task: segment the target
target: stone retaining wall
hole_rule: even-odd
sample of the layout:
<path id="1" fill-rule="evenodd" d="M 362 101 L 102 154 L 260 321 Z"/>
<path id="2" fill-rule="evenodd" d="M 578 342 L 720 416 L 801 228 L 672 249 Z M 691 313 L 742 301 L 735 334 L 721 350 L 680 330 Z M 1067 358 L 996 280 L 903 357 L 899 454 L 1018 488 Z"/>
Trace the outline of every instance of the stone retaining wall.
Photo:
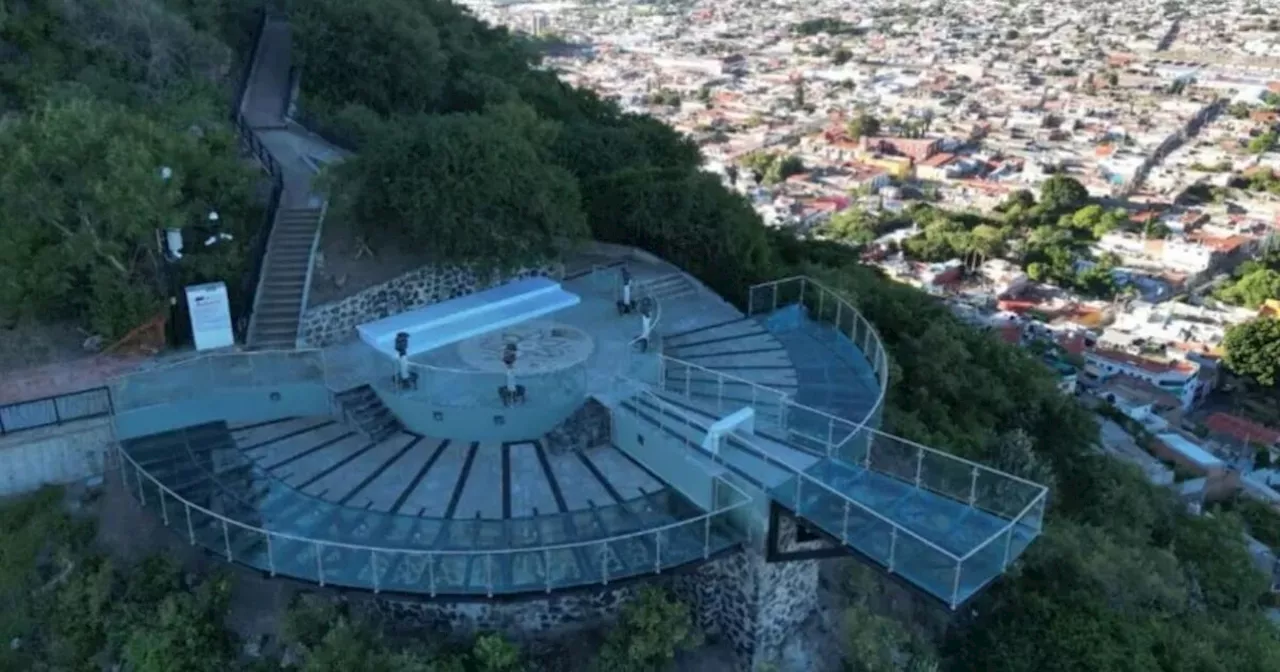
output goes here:
<path id="1" fill-rule="evenodd" d="M 791 642 L 800 634 L 800 626 L 818 607 L 819 560 L 767 564 L 762 549 L 744 548 L 686 571 L 663 574 L 614 586 L 516 601 L 443 602 L 378 596 L 361 603 L 362 610 L 390 631 L 439 632 L 465 637 L 493 630 L 533 648 L 585 631 L 599 631 L 615 622 L 623 606 L 633 600 L 644 585 L 656 585 L 669 591 L 678 599 L 690 605 L 696 626 L 708 635 L 729 644 L 735 653 L 735 669 L 746 671 L 764 662 L 782 660 L 784 648 L 813 649 L 814 643 Z M 796 551 L 795 528 L 786 524 L 780 531 L 783 548 Z M 821 666 L 811 659 L 802 666 L 806 672 L 813 672 Z"/>
<path id="2" fill-rule="evenodd" d="M 557 277 L 562 271 L 560 264 L 548 264 L 535 268 L 523 269 L 511 274 L 496 275 L 487 280 L 484 275 L 468 267 L 431 265 L 414 270 L 345 298 L 310 308 L 303 314 L 299 329 L 299 340 L 307 346 L 323 347 L 346 340 L 354 335 L 354 328 L 358 325 L 409 310 L 459 297 L 509 281 L 539 276 Z"/>

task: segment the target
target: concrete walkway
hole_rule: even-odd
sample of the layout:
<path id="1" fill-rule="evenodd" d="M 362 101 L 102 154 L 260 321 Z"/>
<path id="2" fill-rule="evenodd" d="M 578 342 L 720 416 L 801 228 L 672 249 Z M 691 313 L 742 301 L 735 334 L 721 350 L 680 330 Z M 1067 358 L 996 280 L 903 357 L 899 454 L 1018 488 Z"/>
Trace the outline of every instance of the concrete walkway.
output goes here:
<path id="1" fill-rule="evenodd" d="M 283 173 L 284 187 L 281 206 L 285 208 L 319 207 L 323 202 L 323 195 L 314 190 L 312 182 L 319 166 L 345 158 L 349 153 L 332 145 L 286 118 L 292 94 L 290 76 L 292 65 L 291 51 L 292 47 L 291 27 L 286 19 L 270 19 L 265 26 L 241 108 L 244 117 L 255 134 L 280 165 Z"/>

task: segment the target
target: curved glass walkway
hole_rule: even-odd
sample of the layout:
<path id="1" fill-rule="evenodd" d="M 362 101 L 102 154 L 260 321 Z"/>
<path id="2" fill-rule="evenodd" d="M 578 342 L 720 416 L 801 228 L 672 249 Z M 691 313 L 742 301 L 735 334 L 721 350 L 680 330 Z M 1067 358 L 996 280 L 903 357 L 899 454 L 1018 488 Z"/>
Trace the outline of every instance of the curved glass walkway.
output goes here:
<path id="1" fill-rule="evenodd" d="M 218 421 L 122 441 L 122 475 L 139 501 L 191 541 L 227 559 L 271 573 L 328 585 L 432 595 L 493 595 L 543 591 L 610 582 L 703 560 L 739 544 L 742 536 L 727 524 L 728 513 L 748 500 L 731 485 L 718 486 L 718 508 L 707 514 L 668 488 L 615 504 L 556 514 L 499 519 L 423 517 L 377 511 L 327 501 L 301 491 L 247 456 L 224 421 Z M 303 450 L 300 454 L 317 452 L 352 435 L 347 432 Z"/>

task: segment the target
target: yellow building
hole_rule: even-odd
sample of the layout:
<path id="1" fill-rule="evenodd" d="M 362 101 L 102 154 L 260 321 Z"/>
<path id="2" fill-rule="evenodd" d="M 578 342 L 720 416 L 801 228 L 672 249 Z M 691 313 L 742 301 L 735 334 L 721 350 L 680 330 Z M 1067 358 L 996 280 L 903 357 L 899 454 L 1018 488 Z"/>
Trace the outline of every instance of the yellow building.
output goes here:
<path id="1" fill-rule="evenodd" d="M 859 156 L 859 160 L 863 163 L 880 168 L 896 179 L 907 179 L 911 177 L 913 172 L 913 161 L 907 157 L 898 157 L 867 153 Z"/>

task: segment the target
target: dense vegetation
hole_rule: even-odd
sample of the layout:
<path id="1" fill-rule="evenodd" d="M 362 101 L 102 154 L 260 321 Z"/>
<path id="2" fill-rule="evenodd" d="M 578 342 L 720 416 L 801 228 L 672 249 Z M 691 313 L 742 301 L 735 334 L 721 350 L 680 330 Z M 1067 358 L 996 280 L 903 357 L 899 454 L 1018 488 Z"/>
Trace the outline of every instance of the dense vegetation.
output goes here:
<path id="1" fill-rule="evenodd" d="M 0 41 L 7 53 L 0 69 L 0 113 L 8 117 L 0 133 L 0 202 L 6 203 L 0 221 L 0 318 L 69 319 L 106 338 L 118 336 L 159 312 L 170 281 L 176 285 L 225 278 L 237 279 L 246 269 L 246 248 L 261 220 L 256 169 L 242 159 L 225 118 L 236 59 L 213 30 L 235 32 L 243 13 L 230 10 L 219 18 L 226 23 L 200 30 L 156 0 L 15 0 L 0 11 Z M 167 265 L 156 232 L 168 228 L 183 229 L 186 259 L 181 264 Z M 239 283 L 230 283 L 233 303 L 240 303 Z M 206 246 L 211 235 L 229 234 Z"/>
<path id="2" fill-rule="evenodd" d="M 1088 412 L 1057 392 L 1050 374 L 1035 358 L 961 324 L 933 299 L 864 268 L 847 245 L 800 240 L 764 228 L 749 205 L 699 168 L 697 147 L 653 119 L 623 114 L 613 105 L 530 67 L 530 51 L 502 30 L 485 27 L 454 6 L 432 0 L 314 0 L 294 9 L 297 47 L 306 70 L 304 104 L 317 125 L 364 151 L 332 176 L 342 206 L 384 240 L 441 241 L 439 253 L 474 259 L 491 246 L 516 264 L 526 256 L 564 249 L 586 234 L 602 240 L 636 245 L 672 260 L 727 297 L 740 302 L 749 284 L 799 272 L 819 277 L 854 301 L 879 330 L 893 358 L 886 423 L 893 431 L 1055 486 L 1047 531 L 1012 572 L 980 597 L 942 645 L 942 669 L 978 672 L 1112 670 L 1269 672 L 1280 668 L 1280 640 L 1261 614 L 1267 582 L 1251 564 L 1242 540 L 1244 525 L 1234 512 L 1199 518 L 1186 514 L 1171 494 L 1095 450 L 1097 426 Z M 154 651 L 207 647 L 206 661 L 218 661 L 224 646 L 220 629 L 186 624 L 188 615 L 208 612 L 217 592 L 215 582 L 159 612 L 160 632 L 134 635 L 128 621 L 93 621 L 94 642 L 116 642 L 130 661 L 154 660 Z M 1002 216 L 1009 225 L 1029 227 L 1048 264 L 1057 263 L 1052 243 L 1064 227 L 1072 241 L 1094 231 L 1106 212 L 1075 218 L 1087 204 L 1071 183 L 1057 180 L 1036 199 L 1020 194 Z M 308 670 L 363 669 L 387 648 L 355 625 L 328 619 L 322 635 L 307 640 Z M 672 646 L 690 641 L 663 608 L 622 624 L 622 632 L 649 633 Z M 670 655 L 647 640 L 609 645 L 638 655 L 642 669 L 657 669 Z M 209 3 L 200 9 L 203 26 L 235 26 L 239 2 Z M 499 644 L 481 644 L 497 663 L 507 665 L 509 652 Z M 447 175 L 423 151 L 441 152 L 455 172 Z M 871 646 L 863 627 L 849 633 L 859 651 Z M 388 663 L 385 670 L 458 669 Z M 94 602 L 114 609 L 121 598 Z M 876 660 L 902 660 L 891 650 Z M 887 634 L 884 640 L 905 643 L 910 639 Z M 889 633 L 883 620 L 867 623 Z"/>
<path id="3" fill-rule="evenodd" d="M 546 668 L 545 661 L 529 660 L 517 646 L 494 634 L 482 634 L 471 641 L 423 632 L 409 638 L 384 636 L 347 606 L 327 598 L 300 592 L 285 612 L 275 637 L 254 636 L 247 642 L 229 628 L 233 587 L 229 576 L 188 573 L 171 556 L 149 555 L 130 565 L 112 559 L 96 541 L 96 514 L 101 502 L 93 495 L 71 498 L 60 488 L 49 488 L 0 504 L 0 620 L 0 670 L 39 672 L 87 672 L 108 669 L 136 672 L 226 672 L 230 670 L 277 670 L 287 666 L 307 672 L 516 672 Z M 590 669 L 602 672 L 643 672 L 659 669 L 700 641 L 688 608 L 657 589 L 647 589 L 623 611 L 618 626 L 605 635 L 598 652 L 578 656 L 571 669 Z"/>
<path id="4" fill-rule="evenodd" d="M 1268 670 L 1280 665 L 1280 643 L 1259 612 L 1266 583 L 1245 552 L 1241 522 L 1231 514 L 1199 519 L 1184 512 L 1169 493 L 1145 483 L 1140 474 L 1095 452 L 1096 424 L 1073 400 L 1058 394 L 1048 373 L 1032 357 L 962 325 L 933 299 L 862 268 L 846 246 L 802 241 L 765 230 L 747 204 L 699 169 L 696 151 L 686 140 L 651 120 L 622 114 L 614 106 L 520 65 L 520 45 L 499 30 L 483 27 L 459 11 L 439 3 L 381 0 L 360 5 L 369 16 L 407 12 L 434 26 L 408 45 L 356 36 L 377 32 L 375 20 L 356 25 L 336 0 L 308 5 L 307 22 L 345 22 L 343 34 L 299 38 L 307 64 L 321 59 L 333 79 L 303 82 L 319 113 L 331 125 L 362 118 L 368 145 L 395 154 L 395 143 L 377 140 L 405 131 L 377 129 L 382 125 L 433 128 L 436 116 L 481 120 L 521 108 L 538 119 L 509 125 L 505 137 L 476 137 L 467 150 L 479 162 L 497 145 L 535 136 L 547 142 L 537 159 L 571 173 L 590 232 L 596 239 L 638 245 L 685 267 L 723 295 L 740 300 L 748 284 L 796 272 L 814 274 L 851 297 L 879 329 L 893 356 L 893 383 L 885 420 L 895 431 L 1056 485 L 1047 533 L 1013 574 L 975 602 L 976 619 L 953 632 L 945 647 L 944 667 L 957 670 Z M 1005 208 L 999 226 L 1031 231 L 1029 257 L 1065 273 L 1070 266 L 1058 251 L 1128 222 L 1093 205 L 1076 181 L 1057 177 L 1036 198 L 1018 193 Z M 449 73 L 428 100 L 358 93 L 366 60 L 405 69 L 421 67 Z M 492 209 L 518 211 L 491 182 L 511 180 L 520 169 L 516 167 L 435 188 L 497 194 Z M 423 210 L 402 213 L 400 234 L 453 236 Z M 358 185 L 368 174 L 357 160 L 335 178 Z M 473 224 L 503 232 L 522 231 L 520 221 Z M 539 227 L 523 234 L 545 241 L 549 232 Z"/>

